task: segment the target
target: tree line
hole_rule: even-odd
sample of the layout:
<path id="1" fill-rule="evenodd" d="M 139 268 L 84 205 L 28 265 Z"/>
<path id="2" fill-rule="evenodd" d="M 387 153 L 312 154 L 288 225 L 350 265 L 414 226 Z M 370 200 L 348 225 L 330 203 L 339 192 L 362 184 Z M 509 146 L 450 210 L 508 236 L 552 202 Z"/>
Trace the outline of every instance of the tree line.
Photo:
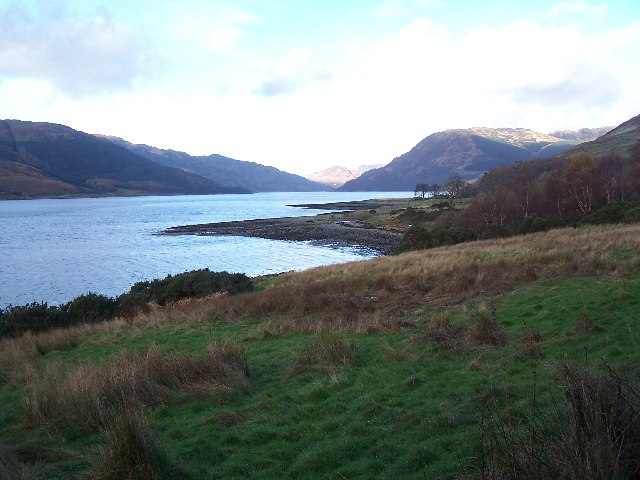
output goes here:
<path id="1" fill-rule="evenodd" d="M 427 197 L 432 198 L 447 198 L 451 200 L 471 196 L 473 193 L 473 186 L 468 182 L 463 180 L 460 175 L 454 175 L 442 184 L 417 183 L 414 189 L 414 196 L 423 198 Z"/>
<path id="2" fill-rule="evenodd" d="M 601 223 L 605 221 L 632 221 L 640 203 L 640 147 L 635 154 L 628 159 L 614 153 L 598 157 L 586 154 L 577 155 L 542 172 L 535 171 L 539 166 L 532 162 L 525 162 L 510 166 L 500 174 L 504 181 L 498 181 L 489 174 L 480 182 L 477 193 L 465 213 L 466 223 L 473 228 L 510 232 L 517 230 L 521 233 L 577 223 Z"/>
<path id="3" fill-rule="evenodd" d="M 430 192 L 433 197 L 449 199 L 449 210 L 447 216 L 439 207 L 439 218 L 428 226 L 422 222 L 415 222 L 405 234 L 397 252 L 436 247 L 480 239 L 493 238 L 546 230 L 553 228 L 573 225 L 635 222 L 640 220 L 640 145 L 632 150 L 629 157 L 612 154 L 597 156 L 582 154 L 566 159 L 559 157 L 521 162 L 486 173 L 476 185 L 471 185 L 455 176 L 442 185 L 416 184 L 415 195 L 423 198 Z M 454 210 L 454 198 L 471 197 L 467 208 L 463 210 Z"/>

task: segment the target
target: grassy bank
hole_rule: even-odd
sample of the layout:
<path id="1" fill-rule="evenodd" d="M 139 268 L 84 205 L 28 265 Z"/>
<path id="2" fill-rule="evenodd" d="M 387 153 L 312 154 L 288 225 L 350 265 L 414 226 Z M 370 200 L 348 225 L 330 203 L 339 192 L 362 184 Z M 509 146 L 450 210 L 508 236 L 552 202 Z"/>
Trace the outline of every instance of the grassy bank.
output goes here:
<path id="1" fill-rule="evenodd" d="M 129 318 L 0 340 L 0 467 L 0 478 L 293 478 L 459 478 L 505 471 L 499 462 L 491 462 L 496 443 L 487 443 L 493 425 L 512 432 L 540 413 L 566 412 L 567 372 L 612 370 L 637 379 L 640 297 L 640 224 L 560 230 L 453 246 L 282 275 L 259 286 L 258 291 L 177 302 Z M 532 439 L 525 447 L 541 448 L 543 441 Z"/>

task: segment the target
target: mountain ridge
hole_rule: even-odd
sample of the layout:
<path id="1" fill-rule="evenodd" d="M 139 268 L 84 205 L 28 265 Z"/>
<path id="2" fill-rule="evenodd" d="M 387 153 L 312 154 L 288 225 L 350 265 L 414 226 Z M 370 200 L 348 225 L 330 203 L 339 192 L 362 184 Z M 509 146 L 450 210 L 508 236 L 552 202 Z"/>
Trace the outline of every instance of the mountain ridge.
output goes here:
<path id="1" fill-rule="evenodd" d="M 181 170 L 160 165 L 117 145 L 84 132 L 78 131 L 64 125 L 45 122 L 34 122 L 15 120 L 0 120 L 0 198 L 32 198 L 37 197 L 154 194 L 189 194 L 250 193 L 245 188 L 224 186 L 212 180 Z"/>
<path id="2" fill-rule="evenodd" d="M 575 140 L 568 140 L 523 128 L 501 128 L 473 127 L 465 129 L 452 129 L 432 134 L 423 139 L 409 151 L 393 160 L 384 167 L 368 171 L 359 177 L 346 183 L 338 190 L 345 191 L 359 191 L 377 190 L 388 191 L 413 190 L 417 182 L 426 183 L 442 183 L 455 174 L 466 180 L 474 180 L 480 178 L 485 172 L 521 161 L 530 160 L 534 158 L 547 158 L 566 150 L 575 144 Z M 602 129 L 583 129 L 594 133 Z"/>
<path id="3" fill-rule="evenodd" d="M 214 154 L 203 156 L 193 156 L 186 153 L 174 150 L 167 150 L 142 144 L 134 144 L 119 137 L 99 136 L 105 138 L 159 164 L 185 170 L 216 181 L 228 186 L 235 185 L 255 192 L 299 191 L 320 191 L 327 190 L 327 186 L 307 179 L 301 176 L 282 171 L 274 167 L 266 166 L 253 162 L 238 160 L 218 154 Z"/>

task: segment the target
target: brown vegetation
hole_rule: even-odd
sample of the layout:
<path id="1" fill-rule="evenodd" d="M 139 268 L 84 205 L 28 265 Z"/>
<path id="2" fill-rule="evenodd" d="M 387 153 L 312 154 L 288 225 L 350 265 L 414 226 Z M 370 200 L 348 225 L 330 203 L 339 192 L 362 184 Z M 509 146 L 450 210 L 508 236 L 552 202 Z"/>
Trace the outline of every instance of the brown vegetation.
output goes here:
<path id="1" fill-rule="evenodd" d="M 215 395 L 237 389 L 246 389 L 248 369 L 244 353 L 237 344 L 228 341 L 209 345 L 203 355 L 198 356 L 190 354 L 169 355 L 164 353 L 156 346 L 152 346 L 143 354 L 121 353 L 108 362 L 101 364 L 81 364 L 67 370 L 60 362 L 49 362 L 41 368 L 27 367 L 25 383 L 26 397 L 23 414 L 27 423 L 48 425 L 73 424 L 86 430 L 92 430 L 109 425 L 110 418 L 127 410 L 142 405 L 158 404 L 175 391 L 185 390 L 203 394 Z"/>
<path id="2" fill-rule="evenodd" d="M 294 356 L 288 373 L 287 378 L 291 378 L 305 372 L 312 371 L 317 371 L 329 373 L 334 371 L 338 366 L 353 363 L 353 357 L 354 345 L 339 338 L 337 335 L 325 335 L 314 341 L 298 352 Z"/>
<path id="3" fill-rule="evenodd" d="M 90 473 L 92 478 L 99 480 L 154 480 L 187 478 L 186 474 L 159 443 L 140 411 L 135 408 L 123 411 L 111 421 L 106 432 L 106 444 L 99 449 Z"/>
<path id="4" fill-rule="evenodd" d="M 543 480 L 548 478 L 609 480 L 636 478 L 640 469 L 637 453 L 640 446 L 640 393 L 637 386 L 611 372 L 600 376 L 593 375 L 569 365 L 562 365 L 559 370 L 564 390 L 564 402 L 550 412 L 537 410 L 535 400 L 532 412 L 522 411 L 515 422 L 511 417 L 498 417 L 492 405 L 484 405 L 482 425 L 482 478 L 519 479 Z"/>
<path id="5" fill-rule="evenodd" d="M 636 268 L 633 258 L 624 263 L 614 261 L 613 255 L 620 250 L 640 251 L 640 225 L 629 225 L 557 230 L 520 237 L 460 244 L 455 246 L 408 253 L 393 257 L 386 257 L 364 262 L 320 268 L 280 276 L 264 291 L 224 298 L 210 304 L 209 319 L 216 321 L 233 319 L 262 318 L 266 320 L 265 327 L 273 331 L 334 332 L 359 332 L 392 331 L 410 327 L 415 311 L 427 305 L 452 305 L 466 300 L 508 291 L 523 283 L 548 276 L 562 277 L 580 275 L 608 274 L 615 275 L 617 271 Z"/>
<path id="6" fill-rule="evenodd" d="M 306 271 L 281 275 L 265 290 L 232 296 L 219 295 L 198 299 L 182 301 L 178 304 L 150 310 L 131 318 L 34 334 L 29 333 L 14 339 L 0 339 L 0 383 L 19 376 L 24 367 L 48 351 L 72 348 L 79 338 L 95 333 L 170 323 L 233 322 L 249 319 L 263 319 L 260 330 L 274 334 L 289 331 L 313 333 L 328 332 L 349 332 L 372 333 L 395 331 L 411 328 L 421 316 L 420 310 L 426 306 L 446 306 L 511 290 L 524 283 L 539 278 L 603 274 L 612 276 L 640 270 L 640 253 L 628 255 L 621 261 L 614 258 L 619 251 L 640 252 L 640 224 L 610 226 L 592 226 L 575 229 L 562 229 L 496 240 L 486 240 L 374 259 L 369 261 L 311 269 Z"/>

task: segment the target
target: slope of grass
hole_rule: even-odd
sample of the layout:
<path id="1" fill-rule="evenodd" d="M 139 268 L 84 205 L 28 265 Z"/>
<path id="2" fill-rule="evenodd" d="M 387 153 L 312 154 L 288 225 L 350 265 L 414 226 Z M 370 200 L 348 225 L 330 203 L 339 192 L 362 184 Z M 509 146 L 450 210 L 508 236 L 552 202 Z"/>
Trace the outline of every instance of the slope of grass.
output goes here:
<path id="1" fill-rule="evenodd" d="M 550 408 L 562 394 L 557 370 L 566 363 L 594 368 L 604 363 L 630 376 L 637 376 L 640 298 L 640 225 L 569 230 L 419 252 L 355 264 L 322 268 L 278 277 L 260 291 L 238 296 L 203 299 L 168 306 L 132 319 L 4 340 L 0 343 L 0 365 L 5 373 L 0 393 L 0 442 L 11 454 L 13 468 L 44 478 L 73 478 L 99 469 L 98 453 L 117 450 L 108 426 L 81 427 L 70 414 L 58 415 L 56 421 L 34 420 L 29 414 L 40 373 L 56 368 L 61 378 L 75 378 L 83 372 L 99 372 L 102 379 L 125 359 L 153 358 L 129 371 L 134 393 L 152 364 L 163 394 L 141 402 L 144 421 L 133 450 L 141 452 L 128 463 L 155 473 L 174 469 L 187 478 L 452 478 L 463 472 L 479 472 L 482 404 L 492 398 L 501 417 L 529 409 L 534 391 L 538 408 Z M 199 382 L 212 376 L 196 367 L 211 342 L 240 345 L 247 363 L 245 380 L 223 395 L 211 395 L 186 378 L 166 373 L 169 365 L 184 365 Z M 27 454 L 36 447 L 49 455 Z"/>

